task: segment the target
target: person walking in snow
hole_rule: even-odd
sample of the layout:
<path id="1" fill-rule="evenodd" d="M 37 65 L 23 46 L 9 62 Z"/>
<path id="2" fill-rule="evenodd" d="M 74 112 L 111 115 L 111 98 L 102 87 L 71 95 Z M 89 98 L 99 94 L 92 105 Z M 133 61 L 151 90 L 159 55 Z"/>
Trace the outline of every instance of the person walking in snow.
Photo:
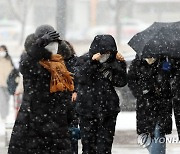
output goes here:
<path id="1" fill-rule="evenodd" d="M 75 65 L 77 61 L 78 56 L 77 58 L 75 51 L 73 47 L 69 42 L 65 40 L 60 40 L 62 41 L 59 41 L 58 51 L 57 53 L 61 55 L 63 58 L 66 66 L 68 70 L 69 71 L 74 74 L 75 74 L 76 70 Z M 71 133 L 71 142 L 72 154 L 78 154 L 78 139 L 80 139 L 80 131 L 78 127 L 78 116 L 76 112 L 75 117 L 76 120 L 73 120 L 72 123 L 70 123 L 69 129 Z M 75 107 L 76 103 L 75 103 L 77 96 L 76 84 L 76 80 L 74 78 L 74 82 L 75 88 L 73 92 L 69 92 L 70 95 L 69 99 L 69 103 L 73 106 L 74 114 L 75 112 Z"/>
<path id="2" fill-rule="evenodd" d="M 180 85 L 180 62 L 179 58 L 175 58 L 173 59 L 174 61 L 174 75 L 172 87 L 174 96 L 173 99 L 173 106 L 175 119 L 178 135 L 180 141 L 180 89 L 179 91 L 180 87 L 179 89 Z"/>
<path id="3" fill-rule="evenodd" d="M 1 45 L 0 48 L 0 99 L 1 97 L 0 104 L 0 115 L 3 121 L 6 120 L 7 114 L 8 116 L 9 108 L 9 101 L 10 95 L 8 89 L 7 80 L 10 73 L 13 69 L 14 68 L 11 57 L 9 56 L 7 48 L 5 45 Z"/>
<path id="4" fill-rule="evenodd" d="M 68 129 L 69 124 L 71 121 L 70 115 L 72 113 L 68 106 L 68 101 L 69 91 L 73 91 L 74 89 L 73 79 L 70 72 L 67 69 L 64 63 L 62 56 L 56 54 L 58 49 L 59 34 L 55 31 L 53 27 L 49 25 L 42 25 L 37 28 L 34 34 L 29 35 L 25 42 L 25 48 L 27 53 L 23 55 L 20 64 L 20 71 L 23 76 L 24 93 L 23 97 L 23 101 L 19 111 L 17 117 L 12 133 L 9 145 L 8 154 L 19 154 L 24 153 L 35 154 L 63 154 L 71 154 L 71 148 L 70 135 Z"/>
<path id="5" fill-rule="evenodd" d="M 78 58 L 77 66 L 77 71 L 75 75 L 77 79 L 77 91 L 76 110 L 79 116 L 80 120 L 80 128 L 81 134 L 82 148 L 83 154 L 111 154 L 113 139 L 115 131 L 116 119 L 119 112 L 120 112 L 119 99 L 114 87 L 122 87 L 126 85 L 126 63 L 124 59 L 120 53 L 118 53 L 116 44 L 114 38 L 110 35 L 97 35 L 94 39 L 91 45 L 88 53 Z"/>
<path id="6" fill-rule="evenodd" d="M 165 140 L 165 135 L 172 133 L 172 95 L 171 86 L 172 70 L 170 61 L 166 58 L 154 58 L 152 57 L 143 59 L 136 55 L 136 58 L 132 62 L 129 69 L 128 74 L 128 85 L 133 94 L 137 100 L 136 109 L 137 117 L 136 115 L 137 123 L 137 134 L 143 137 L 148 137 L 145 139 L 151 138 L 149 143 L 141 143 L 148 148 L 150 154 L 165 154 L 166 147 L 166 143 L 159 140 L 160 138 Z M 145 140 L 148 141 L 150 140 Z"/>

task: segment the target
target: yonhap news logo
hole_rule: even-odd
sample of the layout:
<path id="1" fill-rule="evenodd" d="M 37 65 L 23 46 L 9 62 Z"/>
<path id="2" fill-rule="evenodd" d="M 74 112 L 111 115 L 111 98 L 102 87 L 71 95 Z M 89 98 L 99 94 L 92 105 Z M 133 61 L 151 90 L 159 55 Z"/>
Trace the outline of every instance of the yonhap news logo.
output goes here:
<path id="1" fill-rule="evenodd" d="M 145 148 L 149 146 L 152 142 L 152 139 L 150 135 L 151 134 L 145 133 L 138 135 L 138 140 L 137 141 L 139 145 Z"/>
<path id="2" fill-rule="evenodd" d="M 163 143 L 176 144 L 180 144 L 180 139 L 179 141 L 178 137 L 166 137 L 168 138 L 164 137 L 154 137 L 152 138 L 150 134 L 146 133 L 145 133 L 138 135 L 137 141 L 139 145 L 143 147 L 144 148 L 145 148 L 151 145 L 152 142 L 156 143 L 165 144 Z"/>

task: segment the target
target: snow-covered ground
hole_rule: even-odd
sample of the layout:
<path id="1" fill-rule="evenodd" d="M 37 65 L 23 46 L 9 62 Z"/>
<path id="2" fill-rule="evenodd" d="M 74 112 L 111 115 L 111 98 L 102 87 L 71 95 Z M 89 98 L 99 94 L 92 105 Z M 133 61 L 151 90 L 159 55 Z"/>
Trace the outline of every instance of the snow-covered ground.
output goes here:
<path id="1" fill-rule="evenodd" d="M 14 123 L 15 119 L 15 114 L 14 103 L 13 96 L 10 97 L 9 106 L 10 106 L 9 110 L 9 114 L 6 120 L 4 122 L 0 117 L 0 133 L 1 137 L 3 135 L 5 135 L 5 126 L 8 126 L 10 123 L 12 125 Z"/>
<path id="2" fill-rule="evenodd" d="M 116 126 L 116 130 L 136 130 L 136 113 L 135 111 L 133 112 L 121 112 L 118 114 Z M 174 116 L 173 114 L 173 129 L 176 129 L 175 121 Z"/>

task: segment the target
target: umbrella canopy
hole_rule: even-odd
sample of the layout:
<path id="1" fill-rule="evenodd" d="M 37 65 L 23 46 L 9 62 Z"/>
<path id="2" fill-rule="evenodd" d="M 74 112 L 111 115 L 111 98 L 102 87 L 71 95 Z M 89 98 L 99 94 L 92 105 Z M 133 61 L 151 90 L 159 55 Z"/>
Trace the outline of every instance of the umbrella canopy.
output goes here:
<path id="1" fill-rule="evenodd" d="M 132 38 L 128 43 L 131 48 L 140 56 L 144 55 L 143 54 L 143 52 L 145 47 L 145 45 L 147 50 L 147 45 L 150 40 L 154 40 L 153 39 L 162 28 L 172 29 L 176 28 L 177 30 L 180 26 L 180 22 L 154 22 L 152 25 L 143 31 L 139 33 L 138 33 L 132 37 Z M 155 52 L 154 50 L 153 52 Z"/>
<path id="2" fill-rule="evenodd" d="M 146 58 L 147 57 L 153 57 L 166 56 L 175 58 L 180 57 L 180 28 L 165 27 L 161 28 L 157 34 L 156 35 L 146 43 L 142 52 L 142 57 Z"/>

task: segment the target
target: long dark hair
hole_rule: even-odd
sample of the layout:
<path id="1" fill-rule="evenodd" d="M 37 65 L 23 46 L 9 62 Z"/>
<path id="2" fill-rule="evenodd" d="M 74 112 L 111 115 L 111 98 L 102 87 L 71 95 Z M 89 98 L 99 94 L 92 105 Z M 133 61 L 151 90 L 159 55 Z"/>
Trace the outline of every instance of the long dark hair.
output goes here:
<path id="1" fill-rule="evenodd" d="M 62 40 L 57 43 L 59 43 L 58 50 L 57 54 L 58 54 L 62 55 L 64 59 L 68 59 L 74 56 L 76 56 L 75 50 L 74 49 L 70 42 L 69 42 L 65 40 Z M 68 54 L 69 52 L 69 56 Z"/>
<path id="2" fill-rule="evenodd" d="M 7 47 L 5 45 L 1 45 L 0 48 L 1 48 L 6 52 L 6 56 L 4 57 L 8 59 L 10 56 L 9 56 Z"/>
<path id="3" fill-rule="evenodd" d="M 64 40 L 67 45 L 68 45 L 71 50 L 74 56 L 75 54 L 76 56 L 76 53 L 71 43 L 65 40 Z"/>

